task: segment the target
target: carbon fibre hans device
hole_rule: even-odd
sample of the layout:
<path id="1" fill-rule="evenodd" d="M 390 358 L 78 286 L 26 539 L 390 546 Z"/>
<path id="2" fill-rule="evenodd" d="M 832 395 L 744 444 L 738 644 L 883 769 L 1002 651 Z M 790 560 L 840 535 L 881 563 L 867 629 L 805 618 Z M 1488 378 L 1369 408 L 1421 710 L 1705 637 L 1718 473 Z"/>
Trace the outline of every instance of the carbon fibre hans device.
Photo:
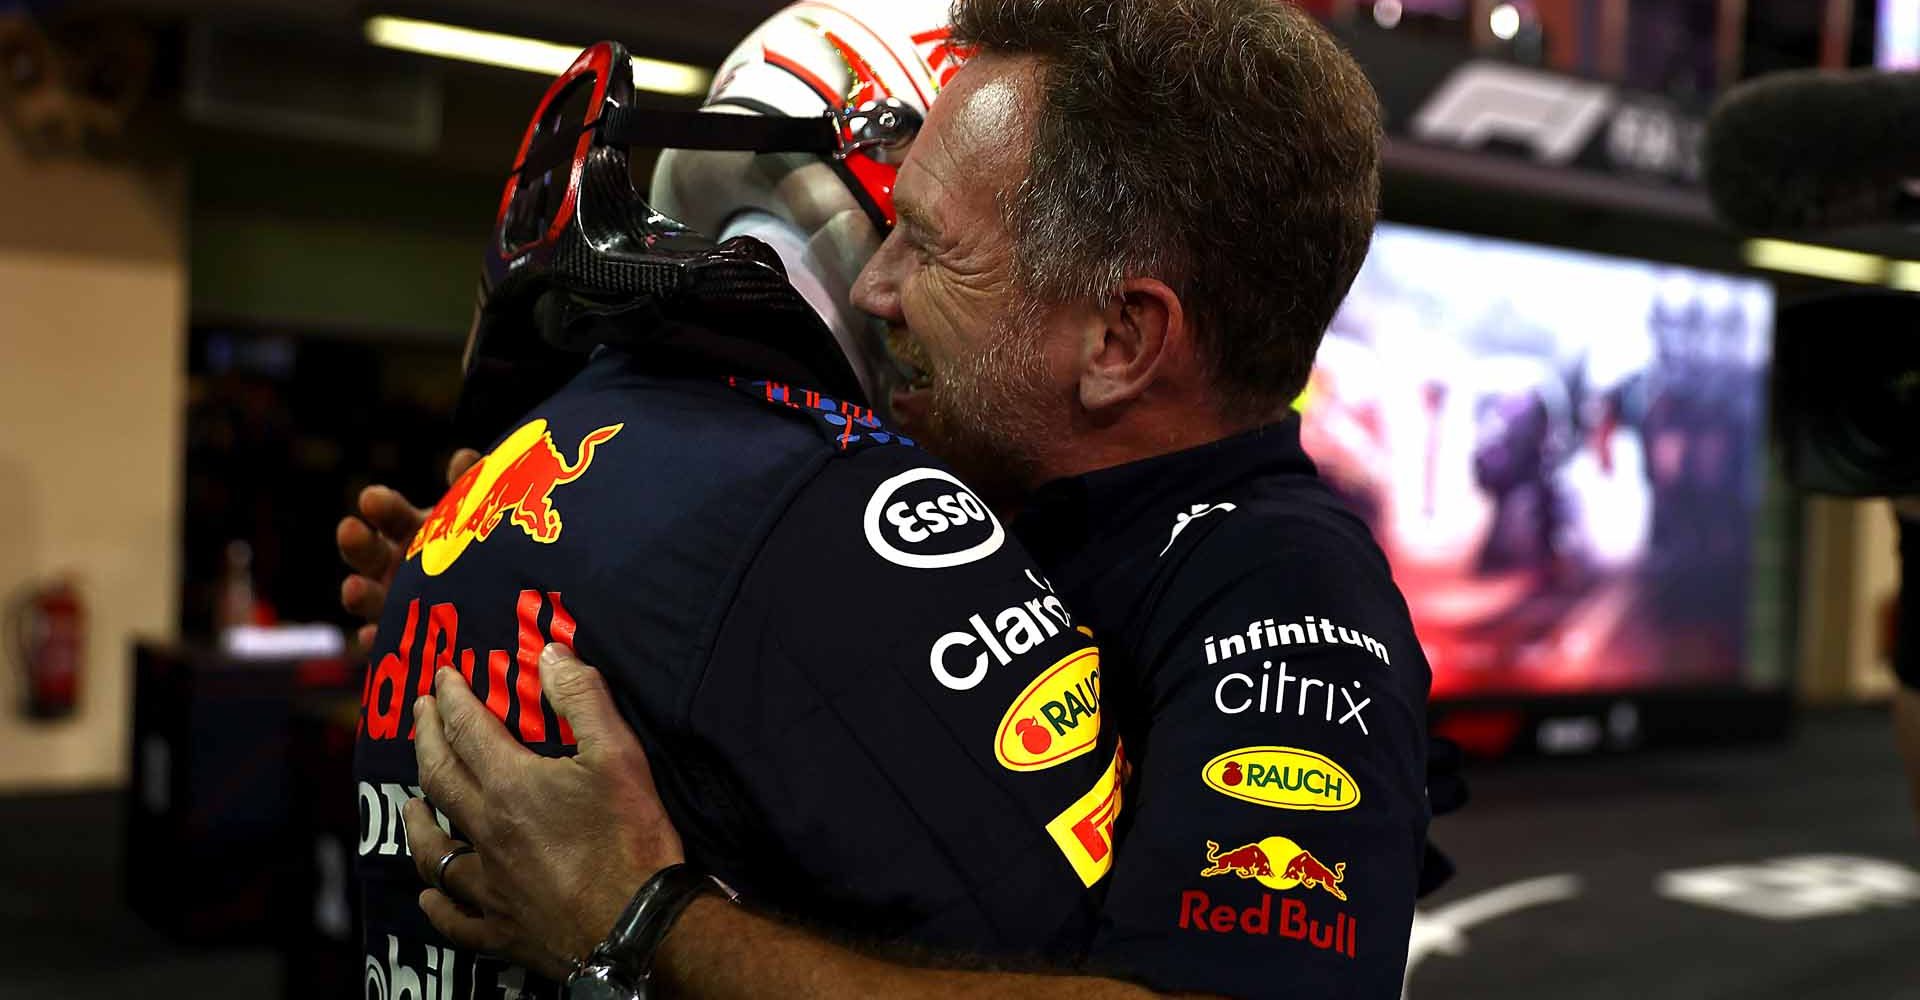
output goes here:
<path id="1" fill-rule="evenodd" d="M 750 375 L 811 385 L 845 400 L 865 402 L 865 394 L 829 330 L 789 282 L 777 254 L 750 237 L 717 242 L 652 209 L 632 184 L 629 146 L 739 151 L 812 153 L 841 160 L 909 142 L 921 122 L 917 111 L 890 98 L 814 117 L 720 115 L 636 108 L 628 53 L 616 42 L 600 42 L 587 49 L 550 86 L 530 122 L 507 182 L 484 261 L 477 311 L 463 364 L 465 379 L 455 425 L 465 444 L 483 445 L 581 368 L 587 352 L 602 344 L 645 350 L 650 361 L 670 370 Z"/>

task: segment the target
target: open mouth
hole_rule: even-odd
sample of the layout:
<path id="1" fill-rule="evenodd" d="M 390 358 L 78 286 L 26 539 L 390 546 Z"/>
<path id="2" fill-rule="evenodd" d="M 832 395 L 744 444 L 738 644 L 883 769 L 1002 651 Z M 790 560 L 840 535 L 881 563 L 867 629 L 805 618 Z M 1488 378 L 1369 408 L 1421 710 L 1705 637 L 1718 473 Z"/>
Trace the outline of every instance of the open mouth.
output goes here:
<path id="1" fill-rule="evenodd" d="M 900 328 L 889 329 L 886 338 L 887 354 L 906 390 L 910 392 L 921 392 L 930 388 L 934 377 L 931 363 L 922 348 Z"/>

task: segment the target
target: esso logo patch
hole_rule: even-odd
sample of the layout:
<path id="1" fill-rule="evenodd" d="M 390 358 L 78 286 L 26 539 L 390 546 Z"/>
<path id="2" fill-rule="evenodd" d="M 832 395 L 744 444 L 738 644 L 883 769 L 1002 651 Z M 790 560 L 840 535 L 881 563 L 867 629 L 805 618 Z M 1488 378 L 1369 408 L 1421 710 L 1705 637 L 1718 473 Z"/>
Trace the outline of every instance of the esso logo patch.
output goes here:
<path id="1" fill-rule="evenodd" d="M 875 552 L 892 563 L 911 568 L 937 569 L 965 564 L 990 556 L 1004 544 L 1005 531 L 999 522 L 973 492 L 944 470 L 927 468 L 909 471 L 888 479 L 877 488 L 866 507 L 864 521 L 866 537 Z"/>

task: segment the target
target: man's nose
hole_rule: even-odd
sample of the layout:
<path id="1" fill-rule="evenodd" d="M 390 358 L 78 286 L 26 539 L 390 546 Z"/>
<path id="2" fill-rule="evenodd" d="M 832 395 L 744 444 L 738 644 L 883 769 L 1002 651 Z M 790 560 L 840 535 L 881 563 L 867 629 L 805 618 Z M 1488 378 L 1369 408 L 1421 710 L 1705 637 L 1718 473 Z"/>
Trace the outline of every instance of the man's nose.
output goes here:
<path id="1" fill-rule="evenodd" d="M 900 310 L 899 284 L 896 278 L 897 264 L 901 258 L 901 239 L 890 233 L 856 278 L 850 293 L 850 301 L 855 307 L 884 322 L 891 323 L 905 322 Z"/>

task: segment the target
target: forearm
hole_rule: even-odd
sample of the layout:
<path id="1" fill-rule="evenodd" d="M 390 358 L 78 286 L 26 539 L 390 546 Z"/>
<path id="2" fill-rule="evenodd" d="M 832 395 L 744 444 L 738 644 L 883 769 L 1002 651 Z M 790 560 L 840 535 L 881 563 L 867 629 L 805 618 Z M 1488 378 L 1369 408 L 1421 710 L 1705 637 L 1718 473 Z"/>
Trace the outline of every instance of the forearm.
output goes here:
<path id="1" fill-rule="evenodd" d="M 1133 1000 L 1160 995 L 1141 987 L 1114 980 L 1075 976 L 918 968 L 873 958 L 717 899 L 697 899 L 679 918 L 656 957 L 656 973 L 669 995 L 704 1000 L 728 1000 L 776 995 L 802 1000 L 853 997 L 879 998 L 1044 996 L 1066 1000 Z"/>

